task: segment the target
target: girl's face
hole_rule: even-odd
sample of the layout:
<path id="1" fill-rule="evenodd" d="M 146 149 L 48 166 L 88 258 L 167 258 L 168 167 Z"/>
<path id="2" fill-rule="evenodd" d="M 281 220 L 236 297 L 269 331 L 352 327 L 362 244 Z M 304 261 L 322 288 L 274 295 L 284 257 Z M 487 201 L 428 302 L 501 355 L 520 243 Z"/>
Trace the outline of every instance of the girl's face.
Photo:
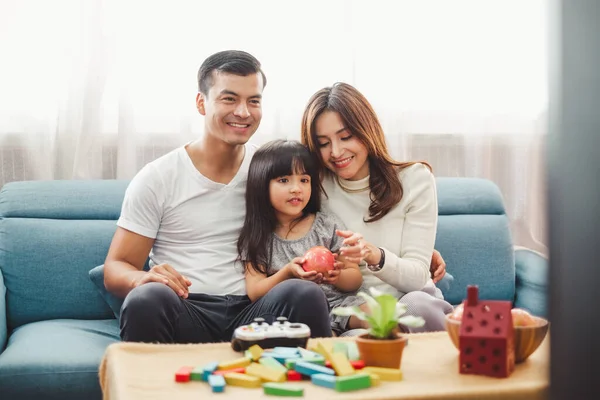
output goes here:
<path id="1" fill-rule="evenodd" d="M 338 113 L 333 111 L 325 111 L 315 120 L 315 126 L 320 153 L 325 166 L 339 177 L 346 180 L 357 180 L 365 178 L 369 175 L 368 153 L 366 146 L 345 127 L 342 119 Z"/>
<path id="2" fill-rule="evenodd" d="M 275 211 L 277 219 L 284 224 L 301 216 L 303 210 L 309 202 L 311 195 L 311 177 L 307 174 L 294 174 L 275 178 L 270 181 L 269 190 L 271 204 Z"/>

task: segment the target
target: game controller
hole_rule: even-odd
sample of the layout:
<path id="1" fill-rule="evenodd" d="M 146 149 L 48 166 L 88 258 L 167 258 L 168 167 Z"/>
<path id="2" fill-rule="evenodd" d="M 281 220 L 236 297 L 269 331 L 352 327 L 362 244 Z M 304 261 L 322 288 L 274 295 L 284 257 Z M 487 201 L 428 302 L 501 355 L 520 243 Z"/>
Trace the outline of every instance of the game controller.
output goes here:
<path id="1" fill-rule="evenodd" d="M 255 318 L 253 322 L 249 325 L 241 326 L 235 329 L 232 339 L 232 349 L 239 352 L 244 351 L 256 343 L 263 349 L 277 347 L 301 347 L 305 348 L 311 332 L 309 327 L 306 324 L 289 322 L 286 317 L 278 317 L 273 324 L 269 324 L 262 318 Z"/>

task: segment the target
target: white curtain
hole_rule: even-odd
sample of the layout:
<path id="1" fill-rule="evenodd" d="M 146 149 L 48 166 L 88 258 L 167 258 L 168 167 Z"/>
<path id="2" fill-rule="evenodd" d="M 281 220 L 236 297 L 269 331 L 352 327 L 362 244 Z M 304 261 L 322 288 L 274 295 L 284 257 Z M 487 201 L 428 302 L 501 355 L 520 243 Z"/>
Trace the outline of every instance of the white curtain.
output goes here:
<path id="1" fill-rule="evenodd" d="M 417 0 L 409 1 L 357 0 L 252 1 L 47 0 L 0 0 L 0 182 L 35 179 L 129 179 L 146 163 L 202 134 L 203 120 L 195 110 L 196 74 L 201 61 L 211 54 L 224 49 L 243 49 L 255 55 L 262 63 L 269 82 L 264 92 L 263 121 L 253 141 L 259 144 L 276 137 L 298 138 L 301 114 L 310 94 L 339 80 L 353 84 L 368 97 L 379 114 L 393 155 L 400 160 L 425 159 L 431 163 L 437 176 L 471 176 L 491 179 L 501 187 L 512 223 L 515 243 L 546 252 L 544 165 L 545 116 L 547 105 L 546 80 L 546 4 L 544 0 Z"/>

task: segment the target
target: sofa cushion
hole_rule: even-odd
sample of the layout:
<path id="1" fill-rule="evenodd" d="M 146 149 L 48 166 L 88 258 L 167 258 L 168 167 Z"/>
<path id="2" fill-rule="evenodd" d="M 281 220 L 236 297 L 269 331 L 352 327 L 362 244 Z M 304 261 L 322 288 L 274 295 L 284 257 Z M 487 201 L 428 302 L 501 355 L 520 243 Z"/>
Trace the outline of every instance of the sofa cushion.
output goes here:
<path id="1" fill-rule="evenodd" d="M 111 310 L 90 281 L 88 274 L 90 267 L 101 263 L 106 256 L 110 242 L 116 228 L 115 221 L 93 220 L 66 220 L 6 218 L 0 220 L 0 263 L 7 291 L 6 295 L 7 321 L 10 330 L 30 322 L 53 319 L 105 319 L 113 317 Z"/>
<path id="2" fill-rule="evenodd" d="M 46 399 L 69 399 L 102 398 L 98 377 L 98 367 L 108 345 L 119 341 L 118 322 L 114 319 L 108 320 L 57 320 L 37 322 L 26 324 L 15 330 L 9 338 L 7 349 L 0 355 L 0 399 L 32 399 L 40 397 Z"/>
<path id="3" fill-rule="evenodd" d="M 440 251 L 447 265 L 447 270 L 454 276 L 454 281 L 448 290 L 444 292 L 445 299 L 453 305 L 460 303 L 466 296 L 466 289 L 468 285 L 478 285 L 480 298 L 488 300 L 513 300 L 515 293 L 515 272 L 514 253 L 506 215 L 440 215 L 438 222 L 438 228 L 435 248 Z"/>
<path id="4" fill-rule="evenodd" d="M 120 313 L 122 304 L 124 300 L 115 296 L 111 293 L 106 290 L 104 283 L 104 265 L 100 265 L 89 271 L 89 276 L 91 280 L 97 288 L 100 294 L 107 304 L 111 309 L 116 319 L 120 319 Z"/>

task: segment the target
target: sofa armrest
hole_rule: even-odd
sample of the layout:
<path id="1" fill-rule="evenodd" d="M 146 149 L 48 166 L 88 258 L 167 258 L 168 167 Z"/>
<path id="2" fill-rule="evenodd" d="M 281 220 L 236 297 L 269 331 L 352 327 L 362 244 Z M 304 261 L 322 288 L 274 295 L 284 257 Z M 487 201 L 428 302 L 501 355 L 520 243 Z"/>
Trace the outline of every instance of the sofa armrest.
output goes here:
<path id="1" fill-rule="evenodd" d="M 516 279 L 516 291 L 514 303 L 514 307 L 522 308 L 527 310 L 537 316 L 547 318 L 548 291 L 549 293 L 548 282 L 549 264 L 547 258 L 541 254 L 532 250 L 525 248 L 515 248 L 515 255 Z"/>
<path id="2" fill-rule="evenodd" d="M 0 354 L 4 350 L 6 343 L 8 335 L 7 331 L 6 308 L 6 288 L 4 284 L 2 272 L 0 269 Z"/>

